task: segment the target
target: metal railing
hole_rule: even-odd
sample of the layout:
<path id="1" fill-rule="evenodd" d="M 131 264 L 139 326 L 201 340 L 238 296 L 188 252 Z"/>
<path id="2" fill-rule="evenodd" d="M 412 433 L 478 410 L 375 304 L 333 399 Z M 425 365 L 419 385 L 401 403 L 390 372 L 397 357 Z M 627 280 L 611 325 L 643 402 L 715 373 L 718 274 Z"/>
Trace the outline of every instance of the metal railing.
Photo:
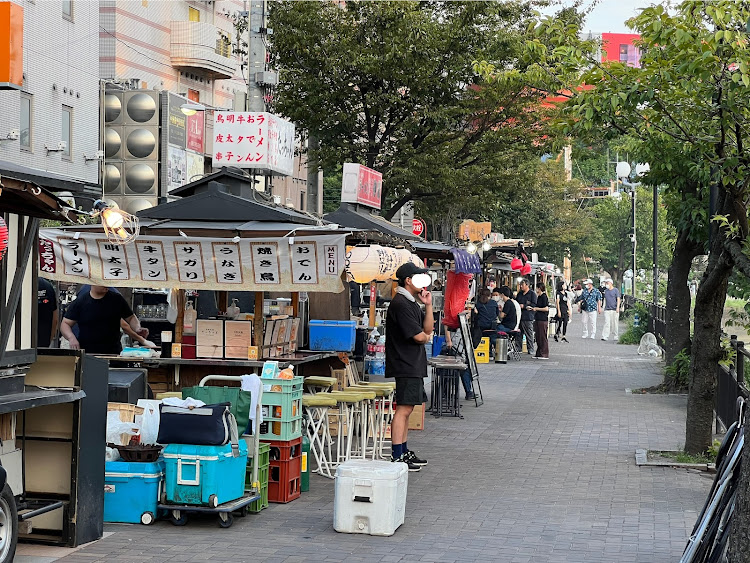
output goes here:
<path id="1" fill-rule="evenodd" d="M 648 331 L 652 333 L 657 337 L 657 341 L 663 346 L 666 336 L 667 325 L 666 320 L 666 307 L 652 302 L 636 298 L 631 295 L 624 295 L 623 299 L 626 308 L 632 308 L 637 303 L 643 306 L 647 309 L 649 316 L 648 327 Z"/>
<path id="2" fill-rule="evenodd" d="M 730 337 L 730 345 L 736 354 L 735 359 L 729 367 L 717 365 L 717 386 L 715 396 L 715 412 L 717 420 L 726 428 L 737 421 L 737 411 L 736 404 L 738 397 L 749 398 L 750 394 L 745 383 L 745 369 L 750 361 L 750 353 L 745 347 L 744 342 L 740 341 L 734 335 Z"/>

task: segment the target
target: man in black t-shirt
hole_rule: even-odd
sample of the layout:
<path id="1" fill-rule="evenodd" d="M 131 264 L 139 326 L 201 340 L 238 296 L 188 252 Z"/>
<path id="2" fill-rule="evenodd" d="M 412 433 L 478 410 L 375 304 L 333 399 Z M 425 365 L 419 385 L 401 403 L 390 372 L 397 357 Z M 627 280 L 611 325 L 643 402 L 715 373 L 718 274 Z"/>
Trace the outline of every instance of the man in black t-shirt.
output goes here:
<path id="1" fill-rule="evenodd" d="M 37 347 L 49 347 L 54 340 L 57 332 L 58 318 L 58 310 L 56 294 L 53 285 L 46 279 L 38 277 L 38 305 L 37 328 Z"/>
<path id="2" fill-rule="evenodd" d="M 515 330 L 518 325 L 518 322 L 516 308 L 511 297 L 511 293 L 510 288 L 506 286 L 502 286 L 499 290 L 503 304 L 501 314 L 500 312 L 501 323 L 499 328 L 507 333 Z"/>
<path id="3" fill-rule="evenodd" d="M 532 309 L 536 306 L 537 300 L 537 296 L 530 288 L 529 281 L 524 278 L 520 283 L 520 289 L 516 297 L 516 301 L 520 304 L 522 310 L 520 326 L 522 332 L 526 339 L 527 350 L 528 354 L 533 355 L 535 350 L 534 315 Z"/>
<path id="4" fill-rule="evenodd" d="M 100 286 L 92 285 L 88 293 L 82 293 L 68 306 L 61 327 L 61 333 L 70 343 L 71 349 L 82 349 L 91 354 L 117 354 L 121 353 L 120 332 L 120 322 L 123 318 L 130 326 L 134 332 L 144 337 L 148 336 L 148 330 L 141 327 L 139 319 L 135 316 L 127 302 L 120 294 L 108 290 L 107 286 Z M 79 328 L 79 337 L 74 336 L 72 329 L 77 324 Z"/>
<path id="5" fill-rule="evenodd" d="M 427 400 L 423 380 L 427 375 L 427 360 L 425 346 L 434 330 L 434 322 L 431 293 L 425 289 L 432 283 L 427 269 L 421 268 L 412 263 L 405 263 L 396 272 L 399 287 L 388 308 L 386 319 L 386 357 L 385 376 L 395 378 L 396 382 L 395 401 L 397 405 L 391 427 L 392 461 L 407 463 L 410 471 L 419 471 L 423 465 L 427 465 L 427 461 L 419 458 L 407 447 L 408 419 L 415 405 L 422 404 Z M 425 311 L 420 307 L 420 303 L 425 306 Z"/>

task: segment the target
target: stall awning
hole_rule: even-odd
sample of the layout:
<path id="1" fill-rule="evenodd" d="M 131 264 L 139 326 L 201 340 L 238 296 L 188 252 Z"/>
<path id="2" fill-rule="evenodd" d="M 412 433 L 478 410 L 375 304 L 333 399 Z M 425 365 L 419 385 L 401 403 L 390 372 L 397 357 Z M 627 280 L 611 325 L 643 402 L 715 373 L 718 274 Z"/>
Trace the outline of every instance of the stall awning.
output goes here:
<path id="1" fill-rule="evenodd" d="M 360 229 L 367 231 L 372 231 L 380 233 L 389 237 L 394 237 L 403 241 L 422 240 L 416 236 L 409 232 L 390 222 L 381 216 L 375 215 L 371 213 L 357 211 L 354 204 L 342 203 L 338 210 L 324 216 L 324 220 L 346 227 Z"/>
<path id="2" fill-rule="evenodd" d="M 476 274 L 481 273 L 481 263 L 477 254 L 470 254 L 465 249 L 453 248 L 451 249 L 455 262 L 455 272 L 459 273 Z"/>
<path id="3" fill-rule="evenodd" d="M 409 241 L 409 245 L 413 248 L 415 254 L 417 254 L 421 259 L 444 260 L 453 260 L 453 254 L 450 246 L 441 243 L 421 241 Z"/>
<path id="4" fill-rule="evenodd" d="M 78 217 L 78 212 L 69 208 L 67 204 L 43 187 L 30 181 L 6 176 L 0 176 L 0 188 L 3 192 L 0 196 L 0 207 L 4 213 L 13 213 L 30 217 L 68 222 L 74 222 Z"/>
<path id="5" fill-rule="evenodd" d="M 75 195 L 84 194 L 88 194 L 92 196 L 101 196 L 101 187 L 97 184 L 74 179 L 45 171 L 35 169 L 6 161 L 0 161 L 0 179 L 10 179 L 10 178 L 35 185 L 51 191 L 70 191 Z"/>
<path id="6" fill-rule="evenodd" d="M 231 231 L 222 236 L 166 236 L 146 232 L 129 245 L 112 245 L 101 231 L 66 229 L 41 229 L 40 234 L 39 272 L 43 277 L 58 281 L 122 287 L 222 290 L 226 291 L 327 292 L 340 293 L 344 288 L 341 277 L 345 267 L 345 233 L 313 234 L 291 237 L 238 237 Z"/>

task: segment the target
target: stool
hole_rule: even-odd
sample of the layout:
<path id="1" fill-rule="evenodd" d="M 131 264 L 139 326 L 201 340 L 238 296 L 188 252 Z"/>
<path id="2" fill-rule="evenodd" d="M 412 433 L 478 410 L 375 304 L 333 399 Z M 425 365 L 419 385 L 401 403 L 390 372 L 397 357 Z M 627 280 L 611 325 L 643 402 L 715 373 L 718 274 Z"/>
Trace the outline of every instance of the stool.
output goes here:
<path id="1" fill-rule="evenodd" d="M 369 410 L 368 423 L 372 432 L 373 442 L 371 459 L 375 460 L 376 456 L 383 458 L 383 444 L 385 433 L 384 415 L 387 401 L 391 405 L 394 391 L 389 384 L 382 386 L 363 384 L 348 387 L 347 390 L 353 389 L 361 391 L 369 391 L 375 393 L 375 399 Z M 368 434 L 368 443 L 369 441 L 369 432 Z M 367 450 L 364 455 L 367 456 Z"/>
<path id="2" fill-rule="evenodd" d="M 337 383 L 337 379 L 333 377 L 319 376 L 310 376 L 305 378 L 303 383 L 306 388 L 313 394 L 320 392 L 324 392 L 329 390 Z"/>
<path id="3" fill-rule="evenodd" d="M 304 394 L 302 398 L 303 409 L 307 421 L 306 428 L 307 436 L 310 442 L 310 449 L 317 463 L 317 468 L 315 472 L 325 477 L 333 478 L 332 466 L 331 439 L 328 417 L 328 408 L 337 406 L 337 400 L 326 393 L 318 393 L 316 394 Z"/>
<path id="4" fill-rule="evenodd" d="M 518 343 L 518 341 L 521 336 L 521 330 L 516 329 L 510 332 L 508 345 L 509 349 L 509 358 L 519 361 L 521 360 L 521 348 Z"/>
<path id="5" fill-rule="evenodd" d="M 359 427 L 360 434 L 364 425 L 366 432 L 368 410 L 367 400 L 375 400 L 375 393 L 367 391 L 334 391 L 329 394 L 337 400 L 339 411 L 337 417 L 337 440 L 336 465 L 355 457 L 364 458 L 365 445 L 359 448 L 359 444 L 354 444 L 357 446 L 353 454 L 353 439 L 355 428 Z M 346 426 L 348 436 L 344 436 L 344 425 Z M 368 435 L 364 433 L 364 441 Z"/>

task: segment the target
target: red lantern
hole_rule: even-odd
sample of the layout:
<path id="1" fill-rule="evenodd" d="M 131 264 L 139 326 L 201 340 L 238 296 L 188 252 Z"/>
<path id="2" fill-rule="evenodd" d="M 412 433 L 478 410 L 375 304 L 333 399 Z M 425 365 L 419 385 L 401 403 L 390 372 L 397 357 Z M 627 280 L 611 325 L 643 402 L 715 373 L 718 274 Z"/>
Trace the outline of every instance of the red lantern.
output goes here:
<path id="1" fill-rule="evenodd" d="M 532 269 L 531 265 L 527 262 L 521 269 L 520 271 L 521 275 L 527 275 L 531 273 Z"/>
<path id="2" fill-rule="evenodd" d="M 516 257 L 511 260 L 510 265 L 511 269 L 515 271 L 515 270 L 519 270 L 523 267 L 523 263 L 521 259 L 517 257 Z"/>
<path id="3" fill-rule="evenodd" d="M 2 260 L 5 256 L 6 251 L 8 247 L 8 229 L 6 224 L 4 220 L 0 217 L 0 260 Z"/>

